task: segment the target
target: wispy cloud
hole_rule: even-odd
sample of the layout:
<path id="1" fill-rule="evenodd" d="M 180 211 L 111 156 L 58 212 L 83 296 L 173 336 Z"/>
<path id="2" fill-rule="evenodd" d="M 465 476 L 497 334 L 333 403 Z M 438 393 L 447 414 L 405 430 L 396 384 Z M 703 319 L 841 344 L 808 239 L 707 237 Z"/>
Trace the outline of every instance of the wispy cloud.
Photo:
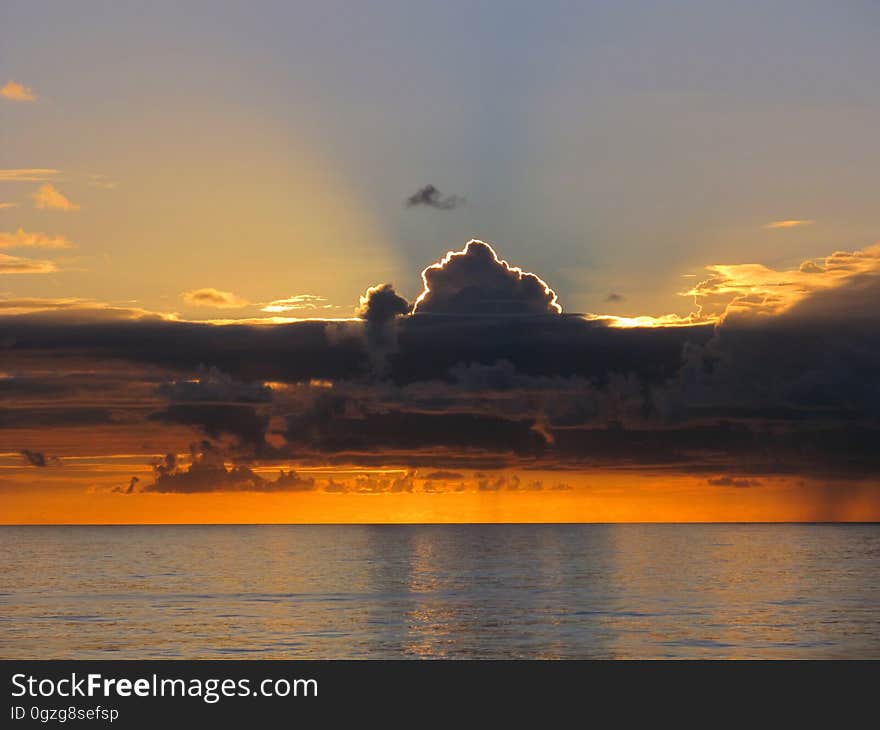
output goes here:
<path id="1" fill-rule="evenodd" d="M 283 299 L 271 301 L 262 307 L 261 311 L 269 313 L 279 313 L 288 311 L 299 310 L 330 309 L 334 306 L 326 303 L 326 298 L 320 296 L 308 294 L 299 294 Z"/>
<path id="2" fill-rule="evenodd" d="M 20 102 L 34 102 L 38 98 L 31 88 L 10 79 L 0 90 L 0 96 L 8 100 Z"/>
<path id="3" fill-rule="evenodd" d="M 9 209 L 19 207 L 19 203 L 7 202 L 0 202 L 0 210 L 7 209 Z"/>
<path id="4" fill-rule="evenodd" d="M 74 203 L 58 190 L 50 183 L 45 183 L 39 187 L 37 191 L 32 194 L 35 208 L 57 210 L 70 212 L 79 210 L 80 206 Z"/>
<path id="5" fill-rule="evenodd" d="M 51 273 L 57 271 L 58 267 L 53 261 L 45 260 L 36 260 L 7 255 L 8 254 L 0 254 L 0 274 L 34 274 Z"/>
<path id="6" fill-rule="evenodd" d="M 785 220 L 779 220 L 768 223 L 763 227 L 773 229 L 778 229 L 791 228 L 812 225 L 817 221 L 810 219 L 787 219 Z"/>
<path id="7" fill-rule="evenodd" d="M 0 232 L 0 249 L 27 248 L 35 248 L 62 249 L 71 248 L 73 244 L 63 236 L 38 232 L 29 232 L 19 227 L 15 232 Z"/>
<path id="8" fill-rule="evenodd" d="M 20 182 L 43 181 L 49 180 L 59 175 L 61 171 L 56 169 L 40 168 L 19 168 L 17 169 L 0 169 L 0 181 L 11 182 Z"/>
<path id="9" fill-rule="evenodd" d="M 117 187 L 117 183 L 108 176 L 104 174 L 91 174 L 88 179 L 88 183 L 90 186 L 104 189 L 114 189 Z"/>
<path id="10" fill-rule="evenodd" d="M 227 308 L 241 308 L 249 305 L 250 303 L 247 299 L 240 297 L 234 293 L 220 290 L 210 287 L 186 291 L 182 295 L 185 302 L 193 306 L 218 308 L 222 309 Z"/>

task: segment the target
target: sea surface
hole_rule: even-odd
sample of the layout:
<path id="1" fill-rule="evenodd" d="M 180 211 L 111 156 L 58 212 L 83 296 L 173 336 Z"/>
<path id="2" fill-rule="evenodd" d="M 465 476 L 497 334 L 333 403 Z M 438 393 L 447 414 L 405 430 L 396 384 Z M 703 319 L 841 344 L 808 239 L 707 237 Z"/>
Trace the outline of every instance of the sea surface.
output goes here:
<path id="1" fill-rule="evenodd" d="M 0 527 L 0 658 L 880 658 L 880 525 L 737 525 L 196 526 Z"/>

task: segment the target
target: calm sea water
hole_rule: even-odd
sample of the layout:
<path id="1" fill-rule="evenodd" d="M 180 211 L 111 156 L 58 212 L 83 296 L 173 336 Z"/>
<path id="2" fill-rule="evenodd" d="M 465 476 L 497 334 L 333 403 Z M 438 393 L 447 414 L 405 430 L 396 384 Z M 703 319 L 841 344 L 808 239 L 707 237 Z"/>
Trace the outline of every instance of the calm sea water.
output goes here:
<path id="1" fill-rule="evenodd" d="M 244 526 L 0 527 L 0 658 L 381 658 L 386 657 L 585 658 L 744 657 L 767 658 L 879 658 L 880 646 L 880 525 L 472 525 L 464 526 Z"/>

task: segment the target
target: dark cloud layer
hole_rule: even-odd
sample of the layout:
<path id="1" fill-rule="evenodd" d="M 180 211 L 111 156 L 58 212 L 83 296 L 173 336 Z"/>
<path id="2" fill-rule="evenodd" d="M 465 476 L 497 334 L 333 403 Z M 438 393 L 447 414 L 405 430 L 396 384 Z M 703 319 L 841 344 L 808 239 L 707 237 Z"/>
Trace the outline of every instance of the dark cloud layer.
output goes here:
<path id="1" fill-rule="evenodd" d="M 279 489 L 286 483 L 260 479 L 247 464 L 279 460 L 326 464 L 364 464 L 433 471 L 431 490 L 465 470 L 515 466 L 530 469 L 621 467 L 700 474 L 710 487 L 756 486 L 763 475 L 794 474 L 825 478 L 871 478 L 880 472 L 880 388 L 880 286 L 868 272 L 816 288 L 813 295 L 761 315 L 747 290 L 719 325 L 622 329 L 561 312 L 547 284 L 500 261 L 486 244 L 474 242 L 424 271 L 425 290 L 410 315 L 409 303 L 388 284 L 370 289 L 363 299 L 359 321 L 315 321 L 273 326 L 211 325 L 159 320 L 82 322 L 74 324 L 26 314 L 5 317 L 0 349 L 6 370 L 27 373 L 32 362 L 54 363 L 72 355 L 89 360 L 96 371 L 118 362 L 150 381 L 151 407 L 125 415 L 124 398 L 111 388 L 129 388 L 121 379 L 76 380 L 74 389 L 33 375 L 0 378 L 0 429 L 45 429 L 138 421 L 186 426 L 219 443 L 212 448 L 237 464 L 230 469 L 213 452 L 199 451 L 188 470 L 166 462 L 147 491 L 200 491 L 211 479 L 229 489 Z M 823 277 L 832 268 L 827 264 L 796 276 Z M 712 295 L 724 293 L 732 275 L 711 285 Z M 852 255 L 843 263 L 866 267 L 870 257 Z M 75 394 L 76 402 L 52 405 L 53 398 Z M 794 279 L 791 291 L 801 297 L 802 280 Z M 287 477 L 287 488 L 297 488 L 297 477 Z"/>

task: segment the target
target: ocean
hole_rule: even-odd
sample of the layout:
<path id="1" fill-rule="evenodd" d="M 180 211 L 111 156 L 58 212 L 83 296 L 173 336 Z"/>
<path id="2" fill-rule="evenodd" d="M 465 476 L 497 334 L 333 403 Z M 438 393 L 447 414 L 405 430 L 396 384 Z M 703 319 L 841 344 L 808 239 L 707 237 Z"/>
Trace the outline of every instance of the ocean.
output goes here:
<path id="1" fill-rule="evenodd" d="M 549 525 L 0 526 L 0 659 L 281 658 L 880 658 L 880 524 L 649 524 L 605 525 L 560 524 Z"/>

